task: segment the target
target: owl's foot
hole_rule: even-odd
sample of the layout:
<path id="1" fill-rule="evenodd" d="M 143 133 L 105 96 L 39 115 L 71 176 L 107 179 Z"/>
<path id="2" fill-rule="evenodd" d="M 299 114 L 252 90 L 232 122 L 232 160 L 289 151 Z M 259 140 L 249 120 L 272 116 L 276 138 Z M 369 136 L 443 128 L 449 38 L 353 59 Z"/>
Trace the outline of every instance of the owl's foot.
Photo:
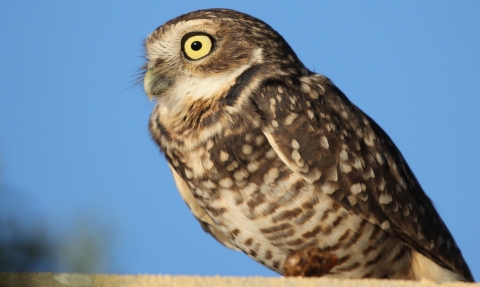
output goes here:
<path id="1" fill-rule="evenodd" d="M 284 265 L 284 276 L 318 277 L 325 275 L 330 269 L 334 267 L 338 260 L 338 257 L 334 254 L 328 252 L 322 251 L 319 248 L 313 247 L 311 248 L 307 248 L 295 251 L 289 254 L 286 259 Z"/>

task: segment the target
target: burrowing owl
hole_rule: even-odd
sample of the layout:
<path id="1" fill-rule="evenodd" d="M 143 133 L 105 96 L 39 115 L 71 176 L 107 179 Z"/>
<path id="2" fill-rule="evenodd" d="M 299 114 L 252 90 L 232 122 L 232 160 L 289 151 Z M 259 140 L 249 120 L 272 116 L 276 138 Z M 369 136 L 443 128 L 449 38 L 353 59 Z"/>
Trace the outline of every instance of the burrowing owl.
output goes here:
<path id="1" fill-rule="evenodd" d="M 261 20 L 232 10 L 212 9 L 185 14 L 165 23 L 148 36 L 145 45 L 147 62 L 143 85 L 148 96 L 157 100 L 149 126 L 153 138 L 165 155 L 180 193 L 203 228 L 225 246 L 241 251 L 270 269 L 283 274 L 285 260 L 288 255 L 303 249 L 313 248 L 332 255 L 329 265 L 323 269 L 324 276 L 343 278 L 390 278 L 474 281 L 472 276 L 454 240 L 399 151 L 385 132 L 369 117 L 353 104 L 328 78 L 308 70 L 281 36 Z"/>

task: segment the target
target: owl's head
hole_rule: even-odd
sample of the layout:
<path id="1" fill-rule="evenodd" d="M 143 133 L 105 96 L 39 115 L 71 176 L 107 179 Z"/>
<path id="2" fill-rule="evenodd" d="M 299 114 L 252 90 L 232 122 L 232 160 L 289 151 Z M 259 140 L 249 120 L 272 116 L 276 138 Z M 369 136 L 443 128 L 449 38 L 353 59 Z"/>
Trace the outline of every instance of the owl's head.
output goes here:
<path id="1" fill-rule="evenodd" d="M 146 39 L 145 44 L 146 57 L 148 61 L 144 78 L 144 86 L 147 94 L 151 99 L 154 95 L 159 98 L 172 97 L 178 100 L 191 97 L 198 98 L 211 97 L 225 92 L 235 81 L 239 76 L 250 68 L 257 65 L 268 65 L 269 72 L 292 70 L 304 70 L 302 65 L 293 51 L 283 38 L 267 24 L 251 16 L 231 10 L 221 9 L 210 9 L 192 12 L 178 17 L 167 22 L 158 28 Z"/>

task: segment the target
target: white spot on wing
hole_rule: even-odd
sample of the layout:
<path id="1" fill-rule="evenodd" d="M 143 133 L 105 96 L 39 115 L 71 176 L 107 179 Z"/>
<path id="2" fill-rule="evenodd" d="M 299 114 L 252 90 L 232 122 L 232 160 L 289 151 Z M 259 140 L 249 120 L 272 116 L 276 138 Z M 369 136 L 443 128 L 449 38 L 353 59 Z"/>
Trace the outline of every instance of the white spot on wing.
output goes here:
<path id="1" fill-rule="evenodd" d="M 250 162 L 247 166 L 247 170 L 251 173 L 255 172 L 256 171 L 257 171 L 260 166 L 258 162 Z"/>
<path id="2" fill-rule="evenodd" d="M 383 165 L 385 163 L 385 159 L 383 155 L 377 152 L 376 155 L 377 162 L 381 165 Z"/>
<path id="3" fill-rule="evenodd" d="M 213 146 L 214 144 L 212 140 L 209 140 L 206 145 L 207 150 L 210 150 Z"/>
<path id="4" fill-rule="evenodd" d="M 252 195 L 254 192 L 258 190 L 258 189 L 257 185 L 253 183 L 249 183 L 244 189 L 243 187 L 243 192 L 248 195 Z"/>
<path id="5" fill-rule="evenodd" d="M 227 164 L 227 169 L 228 171 L 232 171 L 236 168 L 238 167 L 238 162 L 236 161 L 232 161 L 228 166 Z"/>
<path id="6" fill-rule="evenodd" d="M 353 193 L 351 194 L 355 195 L 361 192 L 362 191 L 362 187 L 360 183 L 355 183 L 357 184 L 353 184 L 350 188 L 350 193 Z"/>
<path id="7" fill-rule="evenodd" d="M 374 146 L 374 142 L 375 136 L 373 133 L 369 133 L 363 137 L 364 143 L 368 146 L 372 147 Z"/>
<path id="8" fill-rule="evenodd" d="M 379 197 L 378 201 L 379 201 L 380 204 L 387 204 L 391 202 L 392 202 L 392 197 L 388 194 L 382 193 Z"/>
<path id="9" fill-rule="evenodd" d="M 179 167 L 179 163 L 177 159 L 173 158 L 172 157 L 172 162 L 173 166 L 178 167 Z"/>
<path id="10" fill-rule="evenodd" d="M 300 147 L 298 142 L 294 139 L 292 139 L 291 145 L 293 149 L 298 150 L 299 148 Z"/>
<path id="11" fill-rule="evenodd" d="M 385 181 L 383 177 L 380 177 L 378 180 L 378 190 L 380 191 L 384 191 L 385 187 Z"/>
<path id="12" fill-rule="evenodd" d="M 355 169 L 360 170 L 363 168 L 362 162 L 360 158 L 354 155 L 353 160 L 353 161 L 352 165 Z"/>
<path id="13" fill-rule="evenodd" d="M 373 168 L 369 168 L 371 169 L 366 173 L 365 174 L 365 179 L 368 179 L 375 178 L 375 174 L 374 173 Z"/>
<path id="14" fill-rule="evenodd" d="M 352 168 L 350 165 L 344 162 L 341 162 L 340 165 L 341 170 L 343 173 L 347 173 L 351 172 Z"/>
<path id="15" fill-rule="evenodd" d="M 251 146 L 247 144 L 246 144 L 242 146 L 242 152 L 247 155 L 251 154 L 253 150 L 252 146 Z"/>
<path id="16" fill-rule="evenodd" d="M 276 102 L 274 98 L 271 98 L 270 101 L 270 109 L 272 114 L 275 119 L 276 116 L 276 105 L 275 107 Z"/>
<path id="17" fill-rule="evenodd" d="M 318 169 L 313 169 L 309 175 L 308 180 L 311 184 L 312 183 L 320 179 L 322 174 Z"/>
<path id="18" fill-rule="evenodd" d="M 285 119 L 284 121 L 285 125 L 291 125 L 293 122 L 298 116 L 298 115 L 294 113 L 290 113 Z"/>
<path id="19" fill-rule="evenodd" d="M 258 136 L 255 138 L 255 142 L 257 146 L 259 146 L 263 144 L 265 140 L 266 139 L 262 136 Z"/>
<path id="20" fill-rule="evenodd" d="M 232 179 L 227 177 L 225 178 L 224 178 L 219 181 L 219 185 L 224 188 L 228 188 L 232 187 L 234 183 Z"/>
<path id="21" fill-rule="evenodd" d="M 220 160 L 223 162 L 227 161 L 229 157 L 229 154 L 227 153 L 228 152 L 222 151 L 220 153 Z"/>
<path id="22" fill-rule="evenodd" d="M 297 150 L 293 150 L 291 154 L 292 159 L 294 160 L 297 165 L 297 166 L 302 167 L 304 164 L 303 159 L 302 159 L 300 154 Z"/>
<path id="23" fill-rule="evenodd" d="M 266 152 L 265 157 L 268 159 L 272 159 L 276 157 L 277 155 L 274 149 L 270 149 L 270 150 Z"/>
<path id="24" fill-rule="evenodd" d="M 310 120 L 313 120 L 314 116 L 314 114 L 312 110 L 308 109 L 307 112 L 307 114 Z"/>
<path id="25" fill-rule="evenodd" d="M 352 206 L 356 204 L 357 202 L 357 196 L 351 195 L 350 194 L 347 198 L 348 200 Z"/>
<path id="26" fill-rule="evenodd" d="M 322 185 L 321 189 L 323 193 L 328 194 L 333 194 L 337 189 L 336 187 L 330 184 L 325 184 L 323 185 Z"/>
<path id="27" fill-rule="evenodd" d="M 266 185 L 272 184 L 279 175 L 279 170 L 276 168 L 272 168 L 265 174 L 264 175 L 263 180 Z"/>
<path id="28" fill-rule="evenodd" d="M 211 158 L 204 158 L 202 162 L 203 167 L 207 170 L 209 170 L 213 168 L 214 164 L 210 159 Z"/>
<path id="29" fill-rule="evenodd" d="M 208 180 L 206 181 L 202 181 L 202 186 L 206 187 L 204 188 L 212 189 L 216 187 L 215 183 L 211 182 L 213 181 Z"/>
<path id="30" fill-rule="evenodd" d="M 249 175 L 247 171 L 243 169 L 241 169 L 239 170 L 234 173 L 234 177 L 236 181 L 240 181 L 245 178 Z"/>
<path id="31" fill-rule="evenodd" d="M 386 220 L 382 222 L 381 227 L 382 229 L 387 230 L 390 228 L 390 222 L 387 220 Z"/>

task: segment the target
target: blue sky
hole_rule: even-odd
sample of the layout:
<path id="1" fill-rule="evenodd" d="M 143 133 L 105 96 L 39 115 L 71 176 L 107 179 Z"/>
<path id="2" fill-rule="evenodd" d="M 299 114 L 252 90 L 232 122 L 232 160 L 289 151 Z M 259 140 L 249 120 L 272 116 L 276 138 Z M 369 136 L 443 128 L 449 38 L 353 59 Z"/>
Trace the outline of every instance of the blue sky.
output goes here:
<path id="1" fill-rule="evenodd" d="M 143 58 L 142 42 L 149 33 L 168 20 L 187 12 L 203 8 L 224 7 L 238 10 L 262 19 L 283 35 L 307 67 L 330 77 L 349 98 L 382 126 L 398 146 L 454 236 L 476 278 L 480 279 L 480 187 L 479 183 L 480 143 L 480 1 L 314 1 L 302 2 L 246 1 L 239 3 L 215 1 L 156 1 L 1 1 L 0 6 L 0 98 L 0 160 L 3 182 L 15 188 L 35 211 L 18 213 L 27 218 L 42 217 L 57 234 L 81 219 L 109 231 L 108 264 L 100 272 L 128 274 L 141 273 L 262 276 L 273 276 L 272 272 L 240 253 L 226 249 L 203 232 L 178 194 L 165 161 L 148 135 L 147 122 L 153 105 L 143 93 L 142 86 L 135 84 Z"/>

